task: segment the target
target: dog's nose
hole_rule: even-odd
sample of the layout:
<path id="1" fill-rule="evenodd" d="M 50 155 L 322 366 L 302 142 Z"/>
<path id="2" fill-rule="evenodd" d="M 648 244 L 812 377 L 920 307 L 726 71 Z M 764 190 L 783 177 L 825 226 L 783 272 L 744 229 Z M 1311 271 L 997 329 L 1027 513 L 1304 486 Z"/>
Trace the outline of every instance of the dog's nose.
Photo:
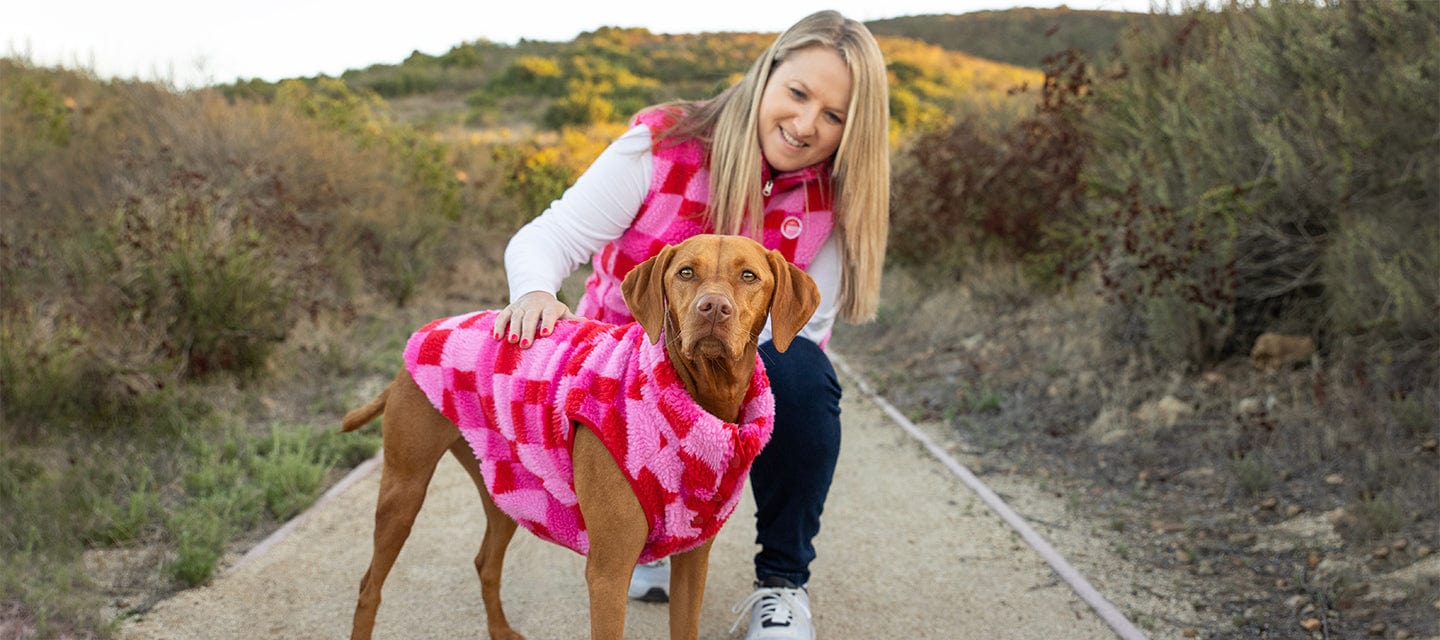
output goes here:
<path id="1" fill-rule="evenodd" d="M 698 314 L 715 323 L 726 321 L 733 313 L 733 306 L 727 297 L 716 294 L 707 294 L 701 296 L 696 302 Z"/>

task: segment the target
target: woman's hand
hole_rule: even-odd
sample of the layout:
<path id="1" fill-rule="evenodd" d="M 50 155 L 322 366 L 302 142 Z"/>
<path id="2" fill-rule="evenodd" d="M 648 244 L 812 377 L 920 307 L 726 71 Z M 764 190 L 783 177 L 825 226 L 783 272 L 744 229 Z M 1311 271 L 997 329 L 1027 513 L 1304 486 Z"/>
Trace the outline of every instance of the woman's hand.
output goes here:
<path id="1" fill-rule="evenodd" d="M 497 341 L 502 339 L 526 349 L 533 343 L 538 328 L 540 337 L 547 336 L 552 332 L 557 321 L 564 319 L 572 319 L 578 317 L 552 293 L 537 290 L 525 294 L 496 314 L 492 335 Z"/>

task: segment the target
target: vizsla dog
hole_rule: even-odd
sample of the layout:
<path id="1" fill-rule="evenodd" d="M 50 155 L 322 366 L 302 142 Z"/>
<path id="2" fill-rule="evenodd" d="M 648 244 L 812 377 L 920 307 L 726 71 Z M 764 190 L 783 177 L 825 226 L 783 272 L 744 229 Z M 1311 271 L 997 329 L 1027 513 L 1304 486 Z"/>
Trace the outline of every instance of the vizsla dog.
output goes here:
<path id="1" fill-rule="evenodd" d="M 383 464 L 371 563 L 361 583 L 351 638 L 370 638 L 384 582 L 409 533 L 439 459 L 449 450 L 462 464 L 480 489 L 487 527 L 475 562 L 492 640 L 523 639 L 507 622 L 499 596 L 504 553 L 519 524 L 540 536 L 585 554 L 592 638 L 623 638 L 628 582 L 637 563 L 672 554 L 670 638 L 696 638 L 712 537 L 734 509 L 751 462 L 769 437 L 774 405 L 762 367 L 757 368 L 757 339 L 769 316 L 775 348 L 783 352 L 817 307 L 820 295 L 812 279 L 781 256 L 744 237 L 705 235 L 668 247 L 630 272 L 621 284 L 624 298 L 638 323 L 616 326 L 581 320 L 560 321 L 553 333 L 526 349 L 492 338 L 493 311 L 435 321 L 410 338 L 405 367 L 375 400 L 345 416 L 343 430 L 355 430 L 383 412 Z M 516 381 L 547 368 L 561 372 L 558 379 Z"/>

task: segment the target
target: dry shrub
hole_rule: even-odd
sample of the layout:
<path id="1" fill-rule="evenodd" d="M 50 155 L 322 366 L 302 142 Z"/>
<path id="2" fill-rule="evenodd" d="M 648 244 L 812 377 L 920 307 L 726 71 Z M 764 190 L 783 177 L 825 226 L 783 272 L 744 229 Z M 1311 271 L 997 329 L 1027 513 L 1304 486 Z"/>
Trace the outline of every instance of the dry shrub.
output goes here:
<path id="1" fill-rule="evenodd" d="M 957 276 L 970 265 L 1001 259 L 1033 263 L 1032 274 L 1037 282 L 1047 282 L 1054 269 L 1046 249 L 1047 230 L 1058 221 L 1071 217 L 1081 202 L 1083 186 L 1079 179 L 1088 151 L 1086 139 L 1079 128 L 1082 100 L 1089 84 L 1085 63 L 1079 52 L 1069 51 L 1048 59 L 1043 88 L 1033 114 L 1009 126 L 992 124 L 982 117 L 971 116 L 937 132 L 918 136 L 896 158 L 890 246 L 893 258 L 901 265 L 926 268 L 938 275 Z"/>
<path id="2" fill-rule="evenodd" d="M 268 355 L 297 319 L 324 313 L 351 314 L 370 297 L 403 304 L 429 275 L 446 230 L 455 226 L 445 193 L 460 193 L 452 171 L 444 176 L 446 189 L 432 188 L 439 146 L 418 144 L 413 133 L 388 133 L 380 116 L 357 119 L 366 136 L 334 123 L 319 122 L 356 106 L 328 93 L 316 111 L 241 101 L 232 103 L 211 90 L 177 94 L 148 83 L 98 81 L 82 73 L 32 68 L 10 60 L 0 62 L 7 79 L 0 96 L 6 115 L 0 122 L 6 162 L 0 176 L 0 315 L 7 323 L 2 358 L 7 377 L 0 392 L 8 418 L 42 423 L 45 407 L 23 398 L 31 369 L 57 380 L 91 379 L 120 383 L 57 386 L 49 394 L 77 396 L 54 406 L 91 407 L 99 417 L 112 409 L 145 406 L 147 397 L 185 380 L 225 371 L 250 376 L 263 373 Z M 63 328 L 67 341 L 36 342 L 50 327 Z"/>

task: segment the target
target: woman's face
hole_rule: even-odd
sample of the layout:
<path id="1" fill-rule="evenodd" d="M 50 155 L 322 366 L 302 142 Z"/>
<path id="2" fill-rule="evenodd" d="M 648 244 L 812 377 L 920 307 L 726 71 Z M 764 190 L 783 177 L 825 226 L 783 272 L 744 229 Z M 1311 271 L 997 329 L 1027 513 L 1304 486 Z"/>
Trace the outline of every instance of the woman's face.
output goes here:
<path id="1" fill-rule="evenodd" d="M 794 51 L 772 70 L 762 95 L 759 107 L 759 142 L 764 159 L 777 171 L 784 172 L 806 167 L 830 158 L 838 148 L 844 130 L 852 83 L 849 69 L 837 51 L 830 47 L 817 45 Z"/>

